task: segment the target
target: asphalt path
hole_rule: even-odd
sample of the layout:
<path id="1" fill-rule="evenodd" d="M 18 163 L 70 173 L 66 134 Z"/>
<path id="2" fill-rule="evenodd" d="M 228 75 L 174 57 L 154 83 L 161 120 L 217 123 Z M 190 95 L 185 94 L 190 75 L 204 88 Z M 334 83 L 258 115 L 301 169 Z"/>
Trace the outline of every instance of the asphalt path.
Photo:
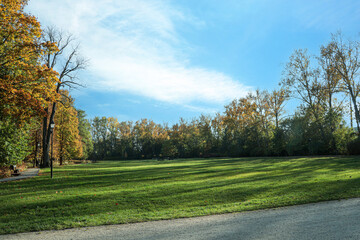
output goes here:
<path id="1" fill-rule="evenodd" d="M 253 239 L 274 239 L 278 240 L 287 239 L 324 239 L 328 240 L 337 239 L 360 239 L 360 198 L 354 199 L 318 203 L 249 212 L 182 219 L 129 224 L 82 228 L 53 231 L 48 231 L 7 235 L 0 235 L 0 239 L 9 240 L 17 239 L 36 240 L 40 239 L 55 240 L 59 239 L 100 240 L 117 240 L 121 239 L 144 240 L 186 239 L 197 240 L 202 240 Z"/>
<path id="2" fill-rule="evenodd" d="M 0 179 L 0 182 L 5 182 L 19 180 L 25 179 L 37 176 L 40 170 L 39 168 L 28 168 L 28 169 L 22 172 L 21 173 L 19 176 L 14 176 L 6 178 Z"/>

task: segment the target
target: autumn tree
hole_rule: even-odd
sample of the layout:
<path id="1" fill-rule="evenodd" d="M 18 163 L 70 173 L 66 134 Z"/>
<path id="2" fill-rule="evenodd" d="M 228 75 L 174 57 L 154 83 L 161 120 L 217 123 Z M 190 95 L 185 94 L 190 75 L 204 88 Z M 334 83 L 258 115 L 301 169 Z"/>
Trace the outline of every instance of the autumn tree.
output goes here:
<path id="1" fill-rule="evenodd" d="M 164 149 L 163 147 L 165 143 L 168 139 L 168 131 L 167 127 L 159 124 L 155 124 L 152 131 L 153 144 L 152 147 L 152 157 L 158 157 L 164 153 L 163 151 Z M 169 156 L 172 157 L 173 155 L 172 149 L 170 148 L 171 149 L 167 149 L 169 154 L 165 154 L 165 156 Z"/>
<path id="2" fill-rule="evenodd" d="M 245 146 L 245 142 L 247 133 L 246 129 L 248 129 L 255 120 L 255 113 L 256 107 L 254 102 L 248 97 L 245 98 L 235 99 L 229 104 L 225 106 L 225 110 L 223 119 L 224 123 L 224 131 L 223 150 L 227 155 L 234 156 L 239 156 L 243 154 L 248 151 L 247 146 Z"/>
<path id="3" fill-rule="evenodd" d="M 142 119 L 134 123 L 134 140 L 135 148 L 139 153 L 141 158 L 150 158 L 159 156 L 161 151 L 162 143 L 166 138 L 167 132 L 163 129 L 161 125 L 157 124 L 151 120 L 146 119 Z"/>
<path id="4" fill-rule="evenodd" d="M 288 93 L 282 88 L 278 90 L 273 90 L 272 92 L 268 94 L 267 103 L 269 107 L 269 110 L 272 121 L 275 126 L 272 142 L 273 146 L 272 147 L 272 151 L 273 155 L 285 155 L 287 154 L 285 148 L 286 144 L 285 139 L 285 135 L 284 130 L 281 126 L 282 123 L 284 119 L 285 110 L 285 106 L 286 102 L 288 99 Z"/>
<path id="5" fill-rule="evenodd" d="M 179 157 L 190 157 L 192 156 L 197 157 L 203 154 L 202 150 L 204 141 L 201 140 L 201 135 L 199 127 L 199 122 L 196 118 L 191 121 L 187 121 L 181 117 L 178 123 L 173 125 L 169 132 L 169 135 L 172 140 L 172 142 L 177 149 L 176 153 L 177 153 Z"/>
<path id="6" fill-rule="evenodd" d="M 79 132 L 79 122 L 77 116 L 78 113 L 74 107 L 74 102 L 73 98 L 69 95 L 68 91 L 62 90 L 60 92 L 62 95 L 61 100 L 61 104 L 59 104 L 58 112 L 55 118 L 55 123 L 57 127 L 55 133 L 57 141 L 58 154 L 60 163 L 61 166 L 64 162 L 64 160 L 68 160 L 74 158 L 81 158 L 83 153 L 81 138 Z"/>
<path id="7" fill-rule="evenodd" d="M 49 69 L 54 69 L 58 71 L 58 81 L 56 87 L 56 93 L 59 93 L 62 87 L 67 87 L 71 88 L 75 86 L 81 86 L 78 80 L 78 72 L 86 67 L 88 61 L 79 55 L 79 45 L 75 43 L 75 39 L 70 35 L 57 30 L 53 27 L 48 27 L 43 33 L 42 37 L 43 41 L 55 44 L 57 44 L 58 50 L 54 52 L 48 52 L 43 55 L 43 60 Z M 49 152 L 51 132 L 50 125 L 54 120 L 55 115 L 58 102 L 56 101 L 49 101 L 51 104 L 51 108 L 45 106 L 45 112 L 48 114 L 43 119 L 43 167 L 49 166 Z"/>
<path id="8" fill-rule="evenodd" d="M 2 0 L 0 3 L 0 96 L 0 118 L 10 117 L 19 121 L 27 121 L 31 118 L 45 113 L 44 108 L 48 100 L 55 100 L 57 96 L 55 93 L 54 85 L 56 82 L 56 72 L 40 62 L 41 55 L 47 53 L 52 53 L 57 50 L 55 44 L 40 40 L 41 32 L 40 24 L 35 17 L 24 12 L 24 8 L 27 3 L 27 0 Z"/>
<path id="9" fill-rule="evenodd" d="M 0 129 L 1 133 L 0 146 L 0 161 L 6 164 L 22 161 L 31 152 L 27 150 L 31 141 L 29 137 L 32 128 L 36 126 L 35 119 L 46 114 L 44 108 L 49 100 L 54 102 L 58 96 L 55 91 L 55 85 L 57 81 L 56 72 L 52 69 L 41 63 L 41 56 L 46 53 L 54 53 L 57 49 L 55 44 L 41 40 L 41 31 L 40 24 L 33 15 L 23 12 L 28 1 L 22 0 L 2 0 L 0 3 Z"/>
<path id="10" fill-rule="evenodd" d="M 187 148 L 186 144 L 187 124 L 187 122 L 182 118 L 180 118 L 179 123 L 174 124 L 169 131 L 169 134 L 170 138 L 174 144 L 177 151 L 176 151 L 179 157 L 185 157 L 186 155 Z"/>
<path id="11" fill-rule="evenodd" d="M 174 158 L 174 157 L 178 156 L 178 149 L 176 148 L 176 144 L 174 143 L 174 139 L 171 138 L 171 135 L 172 131 L 168 126 L 164 126 L 164 130 L 167 131 L 166 135 L 164 135 L 164 138 L 162 142 L 161 151 L 161 156 L 166 157 Z"/>
<path id="12" fill-rule="evenodd" d="M 120 157 L 124 159 L 128 159 L 130 157 L 134 156 L 134 133 L 133 128 L 134 130 L 134 125 L 132 121 L 128 121 L 126 122 L 124 121 L 119 123 L 119 129 L 118 127 L 120 139 L 119 138 L 117 148 L 120 154 Z"/>

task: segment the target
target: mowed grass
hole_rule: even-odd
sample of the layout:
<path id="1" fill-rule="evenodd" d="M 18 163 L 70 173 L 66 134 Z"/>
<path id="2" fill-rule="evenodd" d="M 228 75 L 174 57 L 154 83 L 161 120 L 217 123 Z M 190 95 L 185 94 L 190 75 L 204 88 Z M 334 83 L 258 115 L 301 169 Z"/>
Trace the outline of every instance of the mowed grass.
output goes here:
<path id="1" fill-rule="evenodd" d="M 93 164 L 73 165 L 55 168 L 54 179 L 50 179 L 48 170 L 43 171 L 41 176 L 21 181 L 0 183 L 0 234 L 89 226 L 124 223 L 198 216 L 214 214 L 245 211 L 308 203 L 329 200 L 360 197 L 360 157 L 302 157 L 300 158 L 260 158 L 186 159 L 159 161 L 154 160 L 140 161 L 106 161 Z"/>

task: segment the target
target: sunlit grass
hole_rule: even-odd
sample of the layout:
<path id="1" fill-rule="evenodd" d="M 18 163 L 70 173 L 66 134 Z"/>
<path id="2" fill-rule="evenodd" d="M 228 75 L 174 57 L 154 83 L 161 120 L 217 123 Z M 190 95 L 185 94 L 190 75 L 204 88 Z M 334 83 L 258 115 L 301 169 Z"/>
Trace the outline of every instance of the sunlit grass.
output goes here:
<path id="1" fill-rule="evenodd" d="M 93 164 L 72 165 L 54 169 L 54 179 L 49 179 L 49 170 L 45 170 L 41 176 L 31 179 L 13 182 L 0 183 L 0 234 L 98 225 L 135 222 L 245 211 L 337 199 L 360 197 L 360 157 L 316 157 L 312 158 L 269 158 L 209 159 L 184 159 L 164 161 L 149 160 L 145 161 L 110 161 Z"/>

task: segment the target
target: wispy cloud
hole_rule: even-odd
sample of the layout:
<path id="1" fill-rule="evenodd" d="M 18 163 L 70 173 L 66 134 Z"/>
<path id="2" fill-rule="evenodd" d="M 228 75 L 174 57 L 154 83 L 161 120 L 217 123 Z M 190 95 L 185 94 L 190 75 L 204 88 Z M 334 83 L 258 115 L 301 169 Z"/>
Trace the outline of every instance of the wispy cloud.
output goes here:
<path id="1" fill-rule="evenodd" d="M 114 91 L 122 93 L 130 93 L 169 103 L 174 103 L 189 106 L 194 102 L 215 103 L 224 103 L 233 98 L 245 95 L 250 88 L 244 85 L 223 73 L 197 66 L 192 66 L 186 49 L 191 48 L 178 32 L 176 28 L 178 22 L 190 27 L 198 27 L 205 26 L 204 22 L 186 14 L 170 5 L 168 1 L 146 0 L 119 1 L 115 0 L 80 0 L 76 1 L 68 0 L 59 1 L 51 0 L 35 0 L 30 2 L 28 10 L 37 16 L 41 22 L 58 26 L 71 32 L 78 36 L 82 44 L 83 53 L 91 60 L 89 71 L 92 76 L 88 87 L 102 91 Z"/>
<path id="2" fill-rule="evenodd" d="M 293 10 L 292 13 L 299 23 L 303 25 L 304 27 L 319 30 L 332 31 L 335 27 L 338 30 L 343 29 L 348 27 L 349 23 L 356 24 L 360 19 L 360 17 L 358 13 L 360 8 L 360 2 L 357 0 L 344 0 L 340 1 L 336 0 L 319 0 L 317 1 L 309 1 L 309 4 L 305 1 L 291 2 Z"/>

